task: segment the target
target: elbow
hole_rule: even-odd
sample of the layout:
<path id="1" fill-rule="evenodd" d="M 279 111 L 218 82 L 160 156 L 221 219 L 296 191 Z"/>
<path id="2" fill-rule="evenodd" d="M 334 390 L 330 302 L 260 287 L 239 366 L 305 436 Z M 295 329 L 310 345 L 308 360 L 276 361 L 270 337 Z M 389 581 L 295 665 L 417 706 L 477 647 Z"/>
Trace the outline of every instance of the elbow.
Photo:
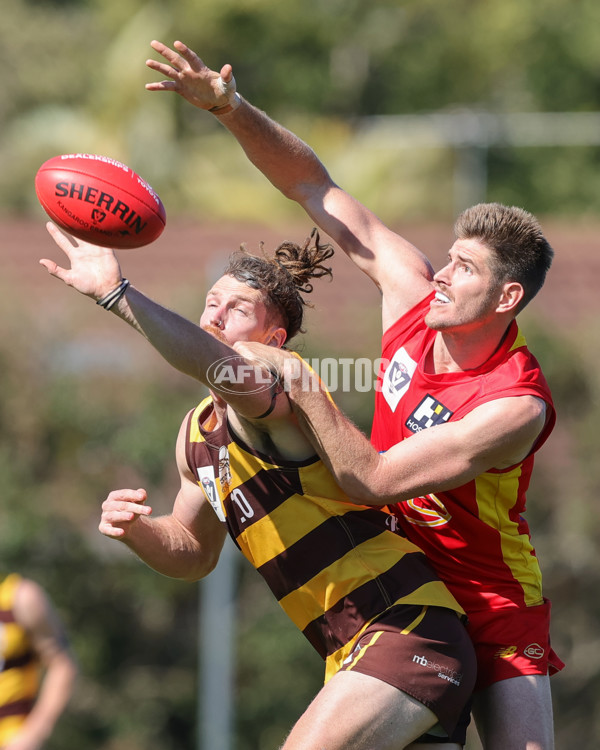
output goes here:
<path id="1" fill-rule="evenodd" d="M 212 554 L 210 555 L 205 555 L 191 568 L 178 577 L 179 579 L 189 583 L 197 582 L 208 576 L 216 567 L 219 559 L 219 554 Z"/>
<path id="2" fill-rule="evenodd" d="M 340 484 L 354 502 L 362 505 L 379 507 L 387 505 L 398 501 L 398 494 L 396 490 L 378 478 L 376 474 L 372 474 L 367 481 L 360 478 L 355 475 L 348 475 L 340 478 Z"/>
<path id="3" fill-rule="evenodd" d="M 327 172 L 324 169 L 314 174 L 307 176 L 307 179 L 280 186 L 281 193 L 287 198 L 297 203 L 309 211 L 311 206 L 321 206 L 325 203 L 327 194 L 334 184 Z"/>

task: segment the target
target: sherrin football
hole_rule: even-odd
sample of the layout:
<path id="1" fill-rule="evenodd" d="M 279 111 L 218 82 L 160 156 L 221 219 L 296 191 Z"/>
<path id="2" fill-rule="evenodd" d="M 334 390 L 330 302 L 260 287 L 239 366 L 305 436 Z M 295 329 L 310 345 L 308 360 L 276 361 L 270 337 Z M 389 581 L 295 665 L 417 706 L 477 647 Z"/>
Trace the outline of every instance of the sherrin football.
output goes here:
<path id="1" fill-rule="evenodd" d="M 99 245 L 122 249 L 137 248 L 149 244 L 159 237 L 165 227 L 166 213 L 160 198 L 146 181 L 126 165 L 109 157 L 91 154 L 67 154 L 53 157 L 40 166 L 35 178 L 35 187 L 38 199 L 50 218 L 59 226 L 78 238 Z"/>

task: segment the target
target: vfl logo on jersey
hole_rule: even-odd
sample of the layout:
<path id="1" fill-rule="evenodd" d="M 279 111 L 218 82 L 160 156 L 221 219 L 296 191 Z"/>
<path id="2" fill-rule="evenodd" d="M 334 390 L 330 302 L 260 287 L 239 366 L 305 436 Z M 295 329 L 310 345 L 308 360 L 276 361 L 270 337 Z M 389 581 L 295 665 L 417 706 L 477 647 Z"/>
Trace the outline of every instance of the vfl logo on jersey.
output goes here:
<path id="1" fill-rule="evenodd" d="M 221 522 L 225 522 L 225 514 L 219 496 L 213 467 L 211 465 L 203 467 L 198 467 L 197 472 L 200 486 L 213 509 Z"/>
<path id="2" fill-rule="evenodd" d="M 452 518 L 451 514 L 441 501 L 435 495 L 431 494 L 425 496 L 417 497 L 398 504 L 399 508 L 408 522 L 416 526 L 433 527 L 438 527 L 448 524 Z"/>
<path id="3" fill-rule="evenodd" d="M 435 425 L 447 422 L 454 413 L 450 410 L 432 396 L 428 394 L 421 402 L 412 414 L 406 421 L 405 426 L 414 433 L 416 433 Z"/>
<path id="4" fill-rule="evenodd" d="M 392 412 L 395 411 L 401 399 L 410 385 L 411 379 L 415 371 L 417 364 L 409 355 L 406 350 L 402 347 L 395 353 L 384 374 L 381 385 L 381 391 Z"/>

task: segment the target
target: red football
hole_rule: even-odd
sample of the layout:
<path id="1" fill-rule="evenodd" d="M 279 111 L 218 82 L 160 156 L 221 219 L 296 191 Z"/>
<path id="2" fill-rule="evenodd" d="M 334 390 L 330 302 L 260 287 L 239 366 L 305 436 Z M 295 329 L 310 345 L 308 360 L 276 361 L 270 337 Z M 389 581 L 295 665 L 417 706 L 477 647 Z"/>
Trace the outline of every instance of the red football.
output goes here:
<path id="1" fill-rule="evenodd" d="M 166 214 L 163 204 L 151 186 L 126 165 L 111 158 L 92 154 L 68 154 L 53 157 L 41 165 L 35 177 L 35 187 L 38 198 L 42 206 L 53 221 L 72 235 L 94 244 L 123 249 L 140 247 L 155 241 L 165 228 Z"/>

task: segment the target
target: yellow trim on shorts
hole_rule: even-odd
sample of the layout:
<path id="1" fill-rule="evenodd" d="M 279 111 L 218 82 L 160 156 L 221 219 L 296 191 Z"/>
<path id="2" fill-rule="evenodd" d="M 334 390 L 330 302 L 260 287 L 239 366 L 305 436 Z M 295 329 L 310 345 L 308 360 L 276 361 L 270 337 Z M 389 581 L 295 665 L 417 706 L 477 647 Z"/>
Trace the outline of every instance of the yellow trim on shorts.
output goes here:
<path id="1" fill-rule="evenodd" d="M 355 659 L 353 659 L 352 664 L 348 667 L 346 671 L 351 671 L 354 667 L 360 660 L 365 654 L 370 647 L 375 644 L 384 631 L 376 631 L 370 641 L 366 646 L 362 647 L 359 653 Z"/>
<path id="2" fill-rule="evenodd" d="M 428 609 L 428 605 L 424 605 L 419 615 L 413 621 L 409 626 L 402 630 L 400 634 L 407 634 L 413 631 L 422 621 L 427 613 Z"/>

